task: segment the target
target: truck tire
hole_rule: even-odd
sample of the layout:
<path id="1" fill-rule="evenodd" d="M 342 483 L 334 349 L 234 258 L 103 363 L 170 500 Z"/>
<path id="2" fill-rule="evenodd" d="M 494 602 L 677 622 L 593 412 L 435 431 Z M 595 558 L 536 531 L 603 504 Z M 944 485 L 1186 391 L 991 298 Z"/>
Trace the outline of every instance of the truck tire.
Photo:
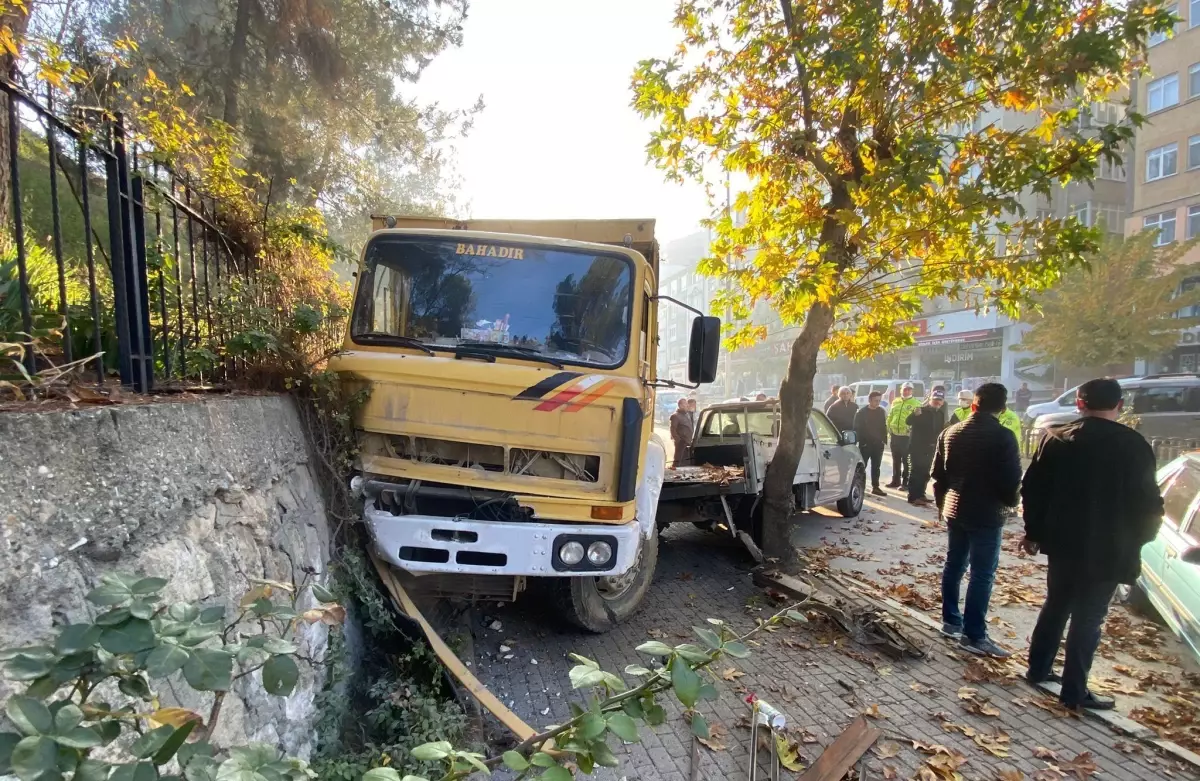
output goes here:
<path id="1" fill-rule="evenodd" d="M 865 495 L 866 476 L 864 467 L 859 466 L 856 470 L 848 496 L 838 501 L 836 506 L 839 513 L 844 517 L 851 518 L 859 515 L 862 509 Z"/>
<path id="2" fill-rule="evenodd" d="M 657 534 L 653 534 L 643 541 L 637 564 L 624 575 L 613 578 L 583 577 L 554 578 L 550 585 L 558 613 L 570 623 L 589 632 L 600 633 L 608 631 L 637 612 L 652 582 L 656 566 L 659 540 Z"/>

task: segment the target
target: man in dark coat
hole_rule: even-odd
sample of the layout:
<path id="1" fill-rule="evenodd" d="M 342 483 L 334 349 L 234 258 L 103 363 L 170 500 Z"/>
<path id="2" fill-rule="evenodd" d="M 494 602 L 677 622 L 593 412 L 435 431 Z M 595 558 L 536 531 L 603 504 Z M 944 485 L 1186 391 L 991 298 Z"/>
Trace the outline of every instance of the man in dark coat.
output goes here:
<path id="1" fill-rule="evenodd" d="M 1007 392 L 1003 384 L 985 383 L 976 389 L 969 417 L 944 430 L 938 439 L 932 470 L 935 501 L 948 529 L 948 548 L 942 579 L 943 635 L 959 639 L 962 648 L 978 655 L 1005 658 L 1012 654 L 988 638 L 986 617 L 1000 552 L 1006 509 L 1017 504 L 1021 470 L 1017 441 L 998 419 L 1006 406 Z M 960 586 L 969 561 L 970 575 L 964 609 L 959 609 Z"/>
<path id="2" fill-rule="evenodd" d="M 920 407 L 908 416 L 906 421 L 911 428 L 909 451 L 911 466 L 908 493 L 908 503 L 922 507 L 929 507 L 933 503 L 924 495 L 928 483 L 938 437 L 946 426 L 944 388 L 935 387 L 928 403 Z"/>
<path id="3" fill-rule="evenodd" d="M 1027 679 L 1034 684 L 1061 679 L 1060 701 L 1069 708 L 1112 709 L 1114 700 L 1089 692 L 1087 680 L 1109 604 L 1118 584 L 1132 584 L 1141 572 L 1141 547 L 1156 537 L 1165 506 L 1156 481 L 1156 464 L 1152 448 L 1139 433 L 1117 422 L 1123 404 L 1121 386 L 1113 379 L 1097 379 L 1085 383 L 1078 388 L 1076 404 L 1081 419 L 1049 430 L 1038 445 L 1021 487 L 1026 535 L 1022 544 L 1028 554 L 1044 553 L 1048 556 L 1047 595 L 1031 638 Z M 1069 619 L 1062 679 L 1051 669 Z"/>
<path id="4" fill-rule="evenodd" d="M 855 417 L 859 406 L 853 401 L 853 391 L 848 387 L 844 386 L 839 391 L 837 401 L 826 410 L 826 414 L 839 432 L 853 430 Z"/>
<path id="5" fill-rule="evenodd" d="M 880 474 L 882 457 L 887 441 L 887 414 L 880 404 L 882 394 L 878 391 L 871 391 L 868 396 L 868 406 L 859 409 L 855 416 L 853 428 L 855 432 L 862 457 L 869 467 L 872 484 L 872 494 L 880 496 L 888 495 L 880 487 Z"/>
<path id="6" fill-rule="evenodd" d="M 827 413 L 831 406 L 839 400 L 840 396 L 840 387 L 835 384 L 830 387 L 830 394 L 823 403 L 822 410 Z"/>
<path id="7" fill-rule="evenodd" d="M 670 416 L 670 434 L 674 447 L 673 466 L 677 467 L 688 463 L 690 456 L 690 449 L 693 438 L 694 428 L 694 416 L 690 413 L 688 399 L 682 397 L 678 403 L 678 409 Z"/>

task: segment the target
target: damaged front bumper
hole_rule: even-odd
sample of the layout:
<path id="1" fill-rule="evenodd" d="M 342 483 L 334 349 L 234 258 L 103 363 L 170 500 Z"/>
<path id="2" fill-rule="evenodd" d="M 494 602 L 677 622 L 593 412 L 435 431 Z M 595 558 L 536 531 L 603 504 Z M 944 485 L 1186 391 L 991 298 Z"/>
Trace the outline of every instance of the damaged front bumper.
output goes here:
<path id="1" fill-rule="evenodd" d="M 614 576 L 624 574 L 636 564 L 641 534 L 637 521 L 620 524 L 562 524 L 531 522 L 496 522 L 414 514 L 399 515 L 367 505 L 364 518 L 381 556 L 394 566 L 415 573 L 458 573 L 467 574 L 554 577 L 590 576 Z M 611 558 L 601 566 L 594 566 L 585 558 L 574 566 L 565 565 L 559 557 L 560 548 L 572 540 L 586 547 L 596 540 L 611 546 Z"/>

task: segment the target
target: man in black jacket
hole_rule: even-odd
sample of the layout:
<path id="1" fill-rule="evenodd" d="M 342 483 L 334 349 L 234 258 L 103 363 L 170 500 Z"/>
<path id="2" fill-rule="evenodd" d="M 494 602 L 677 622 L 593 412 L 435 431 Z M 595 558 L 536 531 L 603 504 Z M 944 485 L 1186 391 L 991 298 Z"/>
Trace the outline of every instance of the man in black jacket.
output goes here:
<path id="1" fill-rule="evenodd" d="M 934 388 L 928 403 L 917 409 L 907 417 L 907 422 L 911 429 L 909 448 L 911 471 L 908 487 L 908 502 L 916 506 L 927 507 L 932 504 L 925 494 L 925 490 L 928 483 L 938 437 L 946 426 L 944 389 L 939 386 Z"/>
<path id="2" fill-rule="evenodd" d="M 873 495 L 887 496 L 880 486 L 880 473 L 882 456 L 887 442 L 887 414 L 880 404 L 882 394 L 878 391 L 871 391 L 868 397 L 868 406 L 858 410 L 855 416 L 853 427 L 856 434 L 859 448 L 864 460 L 869 466 Z"/>
<path id="3" fill-rule="evenodd" d="M 839 432 L 853 430 L 855 417 L 858 407 L 853 398 L 853 390 L 847 386 L 843 386 L 839 391 L 837 401 L 826 410 L 826 414 Z"/>
<path id="4" fill-rule="evenodd" d="M 1152 449 L 1141 435 L 1116 421 L 1123 405 L 1121 386 L 1113 379 L 1095 379 L 1078 387 L 1076 405 L 1083 418 L 1049 430 L 1037 447 L 1021 487 L 1026 535 L 1022 545 L 1030 555 L 1042 552 L 1048 556 L 1047 595 L 1031 638 L 1027 679 L 1034 684 L 1061 680 L 1060 700 L 1070 708 L 1112 709 L 1113 699 L 1092 694 L 1087 687 L 1087 679 L 1109 604 L 1118 584 L 1132 584 L 1141 572 L 1141 547 L 1156 537 L 1165 506 L 1156 481 L 1156 464 Z M 1069 618 L 1070 624 L 1061 679 L 1051 669 Z"/>
<path id="5" fill-rule="evenodd" d="M 1007 395 L 1006 387 L 997 383 L 985 383 L 975 391 L 971 416 L 945 430 L 938 439 L 932 472 L 936 505 L 947 523 L 949 537 L 947 555 L 942 578 L 943 635 L 959 638 L 963 648 L 978 655 L 1005 658 L 1012 654 L 993 642 L 987 635 L 986 615 L 999 558 L 1006 507 L 1016 506 L 1021 476 L 1020 457 L 1016 440 L 996 417 L 1005 410 Z M 959 610 L 960 586 L 969 561 L 970 575 L 963 612 Z"/>

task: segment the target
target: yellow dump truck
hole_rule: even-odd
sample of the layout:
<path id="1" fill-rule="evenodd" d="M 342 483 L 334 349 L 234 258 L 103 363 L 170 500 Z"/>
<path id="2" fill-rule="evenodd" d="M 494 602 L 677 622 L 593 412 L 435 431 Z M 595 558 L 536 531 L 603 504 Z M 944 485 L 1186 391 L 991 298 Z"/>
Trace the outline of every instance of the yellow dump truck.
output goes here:
<path id="1" fill-rule="evenodd" d="M 656 511 L 666 465 L 665 450 L 653 431 L 655 388 L 670 384 L 656 379 L 658 251 L 651 219 L 572 221 L 456 220 L 379 216 L 362 255 L 345 349 L 330 364 L 348 383 L 369 385 L 369 398 L 358 417 L 361 473 L 351 482 L 365 496 L 365 519 L 379 554 L 426 592 L 490 599 L 514 599 L 534 577 L 568 620 L 590 631 L 605 631 L 637 609 L 652 579 L 657 557 Z M 719 346 L 720 320 L 694 311 L 688 371 L 692 385 L 714 380 Z"/>

